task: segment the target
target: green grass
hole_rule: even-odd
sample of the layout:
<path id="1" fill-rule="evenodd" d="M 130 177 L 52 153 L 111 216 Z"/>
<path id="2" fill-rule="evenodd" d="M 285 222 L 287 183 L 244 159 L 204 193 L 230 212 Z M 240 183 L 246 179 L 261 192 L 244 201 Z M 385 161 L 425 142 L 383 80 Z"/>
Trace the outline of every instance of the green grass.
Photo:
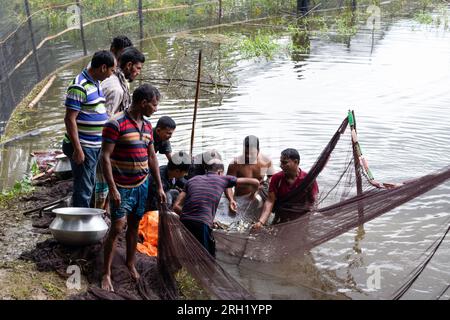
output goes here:
<path id="1" fill-rule="evenodd" d="M 209 300 L 209 298 L 205 291 L 201 288 L 196 280 L 183 268 L 175 275 L 176 280 L 181 294 L 183 299 L 190 300 Z"/>
<path id="2" fill-rule="evenodd" d="M 25 176 L 22 180 L 16 182 L 12 188 L 7 191 L 4 191 L 0 193 L 0 207 L 5 207 L 8 203 L 10 201 L 17 198 L 18 197 L 32 192 L 36 188 L 31 184 L 31 180 L 29 176 Z"/>
<path id="3" fill-rule="evenodd" d="M 258 31 L 255 35 L 247 36 L 240 42 L 239 46 L 239 50 L 245 59 L 249 59 L 254 58 L 264 58 L 267 60 L 273 59 L 274 55 L 280 50 L 281 46 L 277 44 L 275 39 L 273 35 L 269 33 Z"/>

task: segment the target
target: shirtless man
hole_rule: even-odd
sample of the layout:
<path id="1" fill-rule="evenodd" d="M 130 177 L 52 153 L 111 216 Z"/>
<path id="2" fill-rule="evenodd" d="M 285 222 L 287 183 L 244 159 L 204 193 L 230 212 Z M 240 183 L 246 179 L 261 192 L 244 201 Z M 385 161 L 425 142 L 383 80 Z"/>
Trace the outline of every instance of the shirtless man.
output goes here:
<path id="1" fill-rule="evenodd" d="M 235 177 L 255 178 L 259 180 L 262 185 L 263 182 L 266 175 L 269 181 L 274 172 L 274 169 L 272 165 L 272 161 L 266 156 L 260 153 L 259 144 L 259 139 L 255 136 L 251 135 L 246 137 L 245 137 L 243 145 L 244 147 L 243 154 L 233 159 L 233 161 L 228 165 L 227 175 L 237 176 Z M 226 190 L 227 197 L 230 202 L 230 210 L 236 213 L 237 205 L 235 197 L 254 195 L 256 193 L 254 189 L 246 185 L 239 185 L 235 187 L 234 196 L 231 188 Z"/>

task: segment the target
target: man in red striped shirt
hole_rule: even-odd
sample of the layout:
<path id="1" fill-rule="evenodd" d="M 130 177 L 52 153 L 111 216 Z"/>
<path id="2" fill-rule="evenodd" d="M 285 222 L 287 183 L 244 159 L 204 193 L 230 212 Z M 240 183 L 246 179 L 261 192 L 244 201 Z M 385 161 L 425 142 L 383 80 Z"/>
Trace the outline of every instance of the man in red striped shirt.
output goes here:
<path id="1" fill-rule="evenodd" d="M 154 149 L 151 123 L 143 117 L 149 117 L 156 111 L 160 98 L 160 93 L 155 87 L 146 84 L 137 88 L 133 94 L 133 103 L 129 108 L 117 114 L 105 124 L 103 131 L 102 162 L 105 178 L 109 186 L 110 194 L 111 219 L 112 223 L 104 248 L 104 272 L 101 285 L 104 290 L 114 291 L 111 279 L 111 267 L 117 238 L 127 222 L 126 240 L 127 244 L 126 263 L 133 278 L 137 280 L 139 276 L 134 264 L 139 222 L 145 211 L 148 192 L 148 176 L 150 167 L 157 189 L 157 195 L 160 202 L 165 202 L 166 200 L 160 177 L 158 161 Z"/>

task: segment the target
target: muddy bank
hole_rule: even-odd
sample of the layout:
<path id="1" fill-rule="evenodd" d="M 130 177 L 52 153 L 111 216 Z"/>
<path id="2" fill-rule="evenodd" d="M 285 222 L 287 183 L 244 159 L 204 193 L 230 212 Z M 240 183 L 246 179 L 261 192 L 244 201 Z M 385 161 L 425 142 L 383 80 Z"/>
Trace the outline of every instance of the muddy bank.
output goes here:
<path id="1" fill-rule="evenodd" d="M 0 213 L 3 217 L 0 224 L 0 299 L 35 299 L 39 300 L 56 299 L 80 299 L 84 300 L 103 299 L 148 299 L 152 300 L 165 299 L 164 285 L 161 284 L 157 270 L 156 258 L 137 253 L 136 266 L 141 276 L 138 282 L 132 279 L 125 265 L 125 246 L 124 235 L 119 238 L 117 251 L 113 264 L 113 281 L 116 293 L 109 293 L 99 289 L 103 262 L 102 243 L 84 247 L 71 247 L 63 246 L 53 239 L 48 229 L 53 217 L 50 210 L 38 210 L 26 215 L 22 213 L 42 207 L 57 200 L 70 196 L 72 189 L 72 181 L 62 181 L 46 186 L 39 186 L 33 193 L 9 201 L 0 209 Z M 180 299 L 207 299 L 206 295 L 193 278 L 182 269 L 176 276 L 178 283 Z M 81 286 L 80 290 L 68 289 L 66 282 L 71 275 L 67 271 L 68 266 L 77 265 L 81 271 Z"/>
<path id="2" fill-rule="evenodd" d="M 55 299 L 63 299 L 69 295 L 76 294 L 76 290 L 68 290 L 65 284 L 65 279 L 52 272 L 39 272 L 34 263 L 18 259 L 21 254 L 34 248 L 38 242 L 44 241 L 52 236 L 47 233 L 39 232 L 37 228 L 33 227 L 33 221 L 37 221 L 38 213 L 23 215 L 25 211 L 40 207 L 48 203 L 67 196 L 71 193 L 71 181 L 58 182 L 52 186 L 39 186 L 32 194 L 24 195 L 6 202 L 0 209 L 0 248 L 0 299 L 36 299 L 40 300 Z M 86 281 L 82 280 L 82 288 L 85 288 Z"/>

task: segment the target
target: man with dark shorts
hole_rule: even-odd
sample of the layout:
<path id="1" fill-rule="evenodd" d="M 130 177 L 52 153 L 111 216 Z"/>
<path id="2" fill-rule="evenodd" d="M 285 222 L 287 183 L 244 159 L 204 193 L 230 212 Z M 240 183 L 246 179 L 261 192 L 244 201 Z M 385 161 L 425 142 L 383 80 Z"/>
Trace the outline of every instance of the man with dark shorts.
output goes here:
<path id="1" fill-rule="evenodd" d="M 104 271 L 101 285 L 104 290 L 114 291 L 111 279 L 111 267 L 117 238 L 127 222 L 126 240 L 127 244 L 126 263 L 132 277 L 137 280 L 139 276 L 134 264 L 138 233 L 138 228 L 140 220 L 144 214 L 148 193 L 148 181 L 149 167 L 156 183 L 159 201 L 165 202 L 166 200 L 159 173 L 158 162 L 153 146 L 152 125 L 143 116 L 149 117 L 156 111 L 160 98 L 160 93 L 155 87 L 146 84 L 137 88 L 133 94 L 133 104 L 126 110 L 117 114 L 105 124 L 103 131 L 102 160 L 104 174 L 109 186 L 111 214 L 111 227 L 104 246 Z"/>

